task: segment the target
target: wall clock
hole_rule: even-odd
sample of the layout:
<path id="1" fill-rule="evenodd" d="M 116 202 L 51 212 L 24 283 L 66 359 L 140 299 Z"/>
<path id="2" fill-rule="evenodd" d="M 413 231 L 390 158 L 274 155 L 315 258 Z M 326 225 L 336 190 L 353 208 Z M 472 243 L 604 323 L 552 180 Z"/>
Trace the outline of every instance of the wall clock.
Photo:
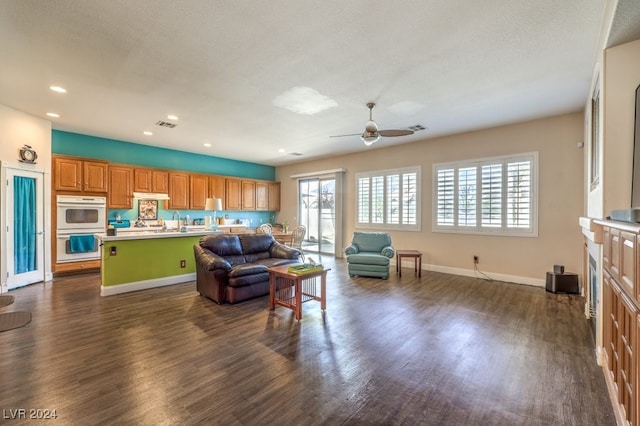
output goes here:
<path id="1" fill-rule="evenodd" d="M 20 162 L 35 164 L 35 160 L 37 159 L 37 155 L 36 151 L 31 148 L 31 146 L 25 144 L 20 150 L 19 152 Z"/>

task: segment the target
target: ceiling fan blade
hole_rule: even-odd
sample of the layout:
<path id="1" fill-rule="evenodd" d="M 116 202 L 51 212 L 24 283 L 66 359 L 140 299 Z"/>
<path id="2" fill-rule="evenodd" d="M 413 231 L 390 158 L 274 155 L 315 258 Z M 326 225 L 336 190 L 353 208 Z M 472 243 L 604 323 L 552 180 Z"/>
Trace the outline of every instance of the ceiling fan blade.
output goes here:
<path id="1" fill-rule="evenodd" d="M 415 132 L 411 130 L 407 130 L 395 129 L 393 130 L 379 130 L 378 132 L 381 136 L 386 137 L 393 137 L 410 135 L 414 133 Z"/>
<path id="2" fill-rule="evenodd" d="M 336 135 L 328 136 L 331 138 L 339 137 L 356 136 L 360 136 L 361 134 L 359 133 L 357 134 L 350 134 Z"/>

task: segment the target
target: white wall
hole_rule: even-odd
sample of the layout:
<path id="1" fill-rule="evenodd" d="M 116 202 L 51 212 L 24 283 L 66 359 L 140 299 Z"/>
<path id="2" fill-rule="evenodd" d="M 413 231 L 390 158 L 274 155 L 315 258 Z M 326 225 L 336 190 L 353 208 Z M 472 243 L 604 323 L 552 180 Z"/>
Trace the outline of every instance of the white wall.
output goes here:
<path id="1" fill-rule="evenodd" d="M 51 164 L 51 122 L 13 109 L 6 106 L 0 105 L 0 162 L 19 166 L 23 168 L 45 172 L 45 269 L 46 277 L 52 277 L 51 252 L 51 176 L 50 172 Z M 19 162 L 19 151 L 25 144 L 30 145 L 37 153 L 38 157 L 36 165 L 27 165 Z M 0 211 L 0 215 L 4 215 L 7 208 L 12 207 L 3 205 Z M 0 191 L 5 190 L 6 185 L 1 185 Z M 5 247 L 1 247 L 2 253 L 6 253 Z M 4 257 L 0 256 L 1 263 Z"/>
<path id="2" fill-rule="evenodd" d="M 276 172 L 277 180 L 282 182 L 282 209 L 276 219 L 280 222 L 296 223 L 297 190 L 296 183 L 290 176 L 301 173 L 341 168 L 346 169 L 345 180 L 345 228 L 343 232 L 344 241 L 348 243 L 355 228 L 355 173 L 360 172 L 414 166 L 422 166 L 422 232 L 391 232 L 394 246 L 401 249 L 417 249 L 423 251 L 423 264 L 426 268 L 448 272 L 473 275 L 473 255 L 479 255 L 480 269 L 498 279 L 543 286 L 546 273 L 556 264 L 564 264 L 566 270 L 582 274 L 582 235 L 577 221 L 583 210 L 583 149 L 576 146 L 584 137 L 583 112 L 569 114 L 517 124 L 422 141 L 416 143 L 386 147 L 384 138 L 372 149 L 362 148 L 359 153 L 279 167 Z M 526 238 L 435 233 L 431 231 L 432 209 L 432 164 L 436 163 L 539 151 L 539 237 Z"/>

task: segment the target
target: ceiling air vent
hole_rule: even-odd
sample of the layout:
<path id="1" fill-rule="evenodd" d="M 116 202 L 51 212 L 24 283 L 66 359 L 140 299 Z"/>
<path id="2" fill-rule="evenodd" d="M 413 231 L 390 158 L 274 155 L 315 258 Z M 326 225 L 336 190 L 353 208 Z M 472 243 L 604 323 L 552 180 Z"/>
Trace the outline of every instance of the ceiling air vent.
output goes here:
<path id="1" fill-rule="evenodd" d="M 290 154 L 290 155 L 297 156 L 302 156 L 303 154 L 301 153 L 293 152 L 291 153 Z"/>
<path id="2" fill-rule="evenodd" d="M 176 127 L 176 124 L 160 120 L 156 122 L 156 126 L 157 125 L 161 127 L 173 128 Z"/>
<path id="3" fill-rule="evenodd" d="M 417 124 L 418 125 L 410 126 L 409 129 L 414 131 L 415 132 L 419 131 L 426 130 L 426 127 L 425 127 L 421 125 Z"/>

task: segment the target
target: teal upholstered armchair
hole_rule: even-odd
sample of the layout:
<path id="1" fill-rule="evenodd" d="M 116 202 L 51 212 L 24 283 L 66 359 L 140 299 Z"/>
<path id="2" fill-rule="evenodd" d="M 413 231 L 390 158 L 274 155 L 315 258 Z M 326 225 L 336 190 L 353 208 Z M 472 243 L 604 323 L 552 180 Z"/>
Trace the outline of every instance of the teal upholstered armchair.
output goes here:
<path id="1" fill-rule="evenodd" d="M 389 271 L 390 259 L 394 257 L 395 251 L 392 244 L 390 235 L 386 233 L 372 232 L 354 232 L 351 245 L 345 248 L 345 253 L 347 257 L 348 267 L 348 272 L 350 276 L 365 276 L 378 277 L 387 279 L 389 275 Z"/>

